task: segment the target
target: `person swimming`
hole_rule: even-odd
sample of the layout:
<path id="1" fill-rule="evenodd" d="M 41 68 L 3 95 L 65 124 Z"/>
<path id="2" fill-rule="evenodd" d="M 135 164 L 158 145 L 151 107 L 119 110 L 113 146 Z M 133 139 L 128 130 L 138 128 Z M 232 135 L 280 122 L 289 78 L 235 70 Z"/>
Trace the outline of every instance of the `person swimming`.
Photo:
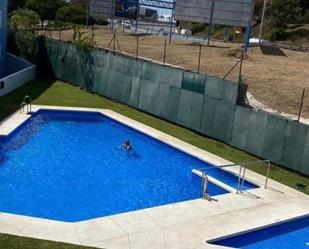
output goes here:
<path id="1" fill-rule="evenodd" d="M 123 148 L 128 151 L 131 151 L 132 149 L 132 147 L 129 140 L 125 140 L 123 144 L 122 143 L 122 148 Z"/>

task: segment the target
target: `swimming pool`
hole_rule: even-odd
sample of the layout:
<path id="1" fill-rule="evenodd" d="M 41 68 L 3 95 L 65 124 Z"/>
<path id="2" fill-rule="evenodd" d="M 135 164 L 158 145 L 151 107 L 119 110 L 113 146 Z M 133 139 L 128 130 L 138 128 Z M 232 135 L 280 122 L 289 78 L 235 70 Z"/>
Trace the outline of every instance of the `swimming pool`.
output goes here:
<path id="1" fill-rule="evenodd" d="M 209 168 L 207 174 L 232 187 L 237 187 L 237 177 L 208 164 L 101 114 L 102 113 L 88 112 L 40 110 L 32 115 L 27 121 L 8 136 L 0 138 L 0 212 L 5 212 L 63 221 L 73 222 L 156 206 L 200 198 L 201 179 L 191 173 L 192 168 Z M 228 193 L 223 189 L 210 183 L 208 193 L 212 196 Z M 129 139 L 133 148 L 132 152 L 127 152 L 120 146 L 125 139 Z M 246 181 L 245 190 L 257 187 Z"/>
<path id="2" fill-rule="evenodd" d="M 275 225 L 265 228 L 243 234 L 220 240 L 221 239 L 209 243 L 213 244 L 235 248 L 254 249 L 272 249 L 276 248 L 293 249 L 309 249 L 309 216 L 294 220 Z"/>

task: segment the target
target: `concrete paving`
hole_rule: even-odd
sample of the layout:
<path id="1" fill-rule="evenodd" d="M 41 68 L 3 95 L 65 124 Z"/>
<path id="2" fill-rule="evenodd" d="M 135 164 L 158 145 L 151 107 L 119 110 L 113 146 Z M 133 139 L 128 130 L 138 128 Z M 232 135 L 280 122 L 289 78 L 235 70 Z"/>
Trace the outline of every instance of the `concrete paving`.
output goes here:
<path id="1" fill-rule="evenodd" d="M 238 233 L 290 219 L 309 214 L 309 196 L 269 179 L 268 187 L 264 189 L 265 177 L 251 171 L 247 169 L 246 178 L 261 187 L 241 193 L 234 192 L 216 197 L 216 200 L 209 201 L 198 199 L 150 208 L 73 223 L 48 220 L 5 213 L 0 213 L 0 232 L 29 237 L 111 249 L 185 249 L 224 248 L 219 246 L 210 245 L 206 241 Z M 214 165 L 224 165 L 232 163 L 208 152 L 193 146 L 178 139 L 112 111 L 103 109 L 41 106 L 33 106 L 33 112 L 43 109 L 51 109 L 85 111 L 92 111 L 99 112 L 111 118 L 116 120 L 187 153 Z M 29 115 L 17 112 L 0 124 L 0 135 L 7 135 L 28 119 Z M 224 169 L 234 174 L 238 174 L 239 166 Z"/>

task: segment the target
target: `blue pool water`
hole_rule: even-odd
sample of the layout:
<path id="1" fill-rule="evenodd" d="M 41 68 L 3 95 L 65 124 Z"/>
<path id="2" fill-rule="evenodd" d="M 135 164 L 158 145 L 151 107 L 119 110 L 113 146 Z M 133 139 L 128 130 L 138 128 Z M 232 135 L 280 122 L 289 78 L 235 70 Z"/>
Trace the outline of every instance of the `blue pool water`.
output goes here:
<path id="1" fill-rule="evenodd" d="M 253 249 L 273 249 L 277 248 L 288 249 L 309 249 L 309 216 L 301 218 L 291 221 L 266 228 L 250 232 L 244 234 L 221 240 L 213 243 L 213 244 L 230 247 L 236 248 Z"/>
<path id="2" fill-rule="evenodd" d="M 193 199 L 200 197 L 201 179 L 190 172 L 194 168 L 210 167 L 208 174 L 231 186 L 236 187 L 237 183 L 237 177 L 207 164 L 148 136 L 115 121 L 98 113 L 90 113 L 42 110 L 32 116 L 29 120 L 7 137 L 0 138 L 0 212 L 6 212 L 50 219 L 73 222 L 150 207 Z M 208 190 L 211 196 L 227 193 L 226 191 L 211 183 Z M 130 153 L 119 147 L 125 139 L 130 139 L 134 151 Z M 245 189 L 257 187 L 246 181 Z"/>

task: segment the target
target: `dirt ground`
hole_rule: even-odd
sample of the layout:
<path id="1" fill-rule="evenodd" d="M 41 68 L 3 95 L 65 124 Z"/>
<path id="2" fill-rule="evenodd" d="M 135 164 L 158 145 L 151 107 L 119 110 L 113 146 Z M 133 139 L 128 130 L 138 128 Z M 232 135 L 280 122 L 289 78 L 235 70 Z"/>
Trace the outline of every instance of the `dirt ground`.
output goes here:
<path id="1" fill-rule="evenodd" d="M 308 92 L 305 98 L 302 117 L 309 117 L 309 52 L 300 52 L 288 50 L 282 50 L 280 55 L 264 54 L 259 47 L 254 47 L 249 49 L 243 65 L 243 79 L 249 86 L 249 90 L 257 100 L 278 111 L 293 114 L 298 114 L 301 96 L 304 88 L 308 89 Z M 239 52 L 240 44 L 212 42 L 210 47 L 203 46 L 202 51 L 200 71 L 209 75 L 223 77 L 233 66 L 239 56 Z M 167 41 L 166 58 L 166 63 L 175 65 L 189 70 L 198 71 L 199 46 L 193 42 L 173 39 L 170 45 Z M 139 44 L 138 55 L 158 61 L 163 62 L 165 37 L 150 35 L 139 35 Z M 121 29 L 117 29 L 116 35 L 121 51 L 136 55 L 137 39 L 134 33 L 127 30 L 123 33 Z M 96 42 L 96 46 L 106 48 L 112 39 L 112 34 L 108 29 L 100 29 L 94 30 L 94 38 Z M 66 40 L 71 40 L 73 31 L 61 31 L 61 39 Z M 228 79 L 233 80 L 238 80 L 238 67 L 229 75 Z M 59 40 L 59 32 L 48 32 L 45 36 L 52 36 Z M 109 48 L 113 50 L 113 42 Z"/>

